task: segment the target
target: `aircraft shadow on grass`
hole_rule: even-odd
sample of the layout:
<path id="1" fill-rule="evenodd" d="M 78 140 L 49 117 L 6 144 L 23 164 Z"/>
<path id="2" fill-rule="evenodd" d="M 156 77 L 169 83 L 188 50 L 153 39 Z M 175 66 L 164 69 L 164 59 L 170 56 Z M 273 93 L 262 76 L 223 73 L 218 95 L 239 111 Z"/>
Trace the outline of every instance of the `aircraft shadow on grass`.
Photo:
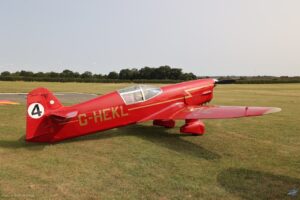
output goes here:
<path id="1" fill-rule="evenodd" d="M 241 168 L 230 168 L 223 171 L 218 175 L 217 180 L 220 185 L 227 191 L 244 199 L 249 200 L 258 199 L 256 200 L 275 199 L 300 199 L 298 192 L 300 185 L 300 179 L 288 177 L 289 176 L 275 175 L 270 173 Z"/>
<path id="2" fill-rule="evenodd" d="M 24 148 L 30 150 L 36 150 L 34 151 L 42 150 L 45 146 L 45 144 L 39 143 L 30 143 L 25 141 L 25 136 L 23 136 L 18 139 L 19 140 L 0 140 L 0 148 L 8 148 L 15 149 Z"/>
<path id="3" fill-rule="evenodd" d="M 109 138 L 113 137 L 117 137 L 134 136 L 151 142 L 157 145 L 164 147 L 173 151 L 193 156 L 203 159 L 210 160 L 220 159 L 221 156 L 198 145 L 189 141 L 182 139 L 185 137 L 198 137 L 189 135 L 168 133 L 165 128 L 161 127 L 148 126 L 142 125 L 132 125 L 127 127 L 118 128 L 118 131 L 107 131 L 100 133 L 89 135 L 60 142 L 61 143 L 66 143 L 82 141 L 87 140 L 95 140 Z"/>
<path id="4" fill-rule="evenodd" d="M 141 125 L 132 125 L 116 129 L 119 131 L 110 130 L 93 134 L 71 139 L 56 143 L 53 145 L 60 144 L 77 142 L 81 142 L 89 140 L 98 140 L 110 138 L 115 137 L 119 137 L 134 136 L 151 142 L 155 144 L 166 148 L 176 152 L 208 160 L 213 160 L 220 159 L 221 156 L 198 145 L 189 141 L 182 139 L 185 137 L 198 137 L 189 135 L 169 133 L 168 134 L 167 129 L 161 127 L 157 127 Z M 16 149 L 20 148 L 24 148 L 30 150 L 41 150 L 49 144 L 39 143 L 34 143 L 26 142 L 23 135 L 19 140 L 10 140 L 8 141 L 4 140 L 0 140 L 0 147 Z"/>

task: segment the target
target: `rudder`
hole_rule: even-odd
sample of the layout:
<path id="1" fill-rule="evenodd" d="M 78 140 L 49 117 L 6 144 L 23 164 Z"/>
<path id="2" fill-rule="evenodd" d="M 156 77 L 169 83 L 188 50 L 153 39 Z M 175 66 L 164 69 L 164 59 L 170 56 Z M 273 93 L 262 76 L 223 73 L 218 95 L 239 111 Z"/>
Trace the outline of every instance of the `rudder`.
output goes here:
<path id="1" fill-rule="evenodd" d="M 63 106 L 59 101 L 48 89 L 44 88 L 37 88 L 28 93 L 27 98 L 27 112 L 26 116 L 27 120 L 26 129 L 26 141 L 43 142 L 49 142 L 53 136 L 55 132 L 55 128 L 56 126 L 54 122 L 48 117 L 47 118 L 47 113 L 52 110 L 54 110 L 63 107 Z"/>

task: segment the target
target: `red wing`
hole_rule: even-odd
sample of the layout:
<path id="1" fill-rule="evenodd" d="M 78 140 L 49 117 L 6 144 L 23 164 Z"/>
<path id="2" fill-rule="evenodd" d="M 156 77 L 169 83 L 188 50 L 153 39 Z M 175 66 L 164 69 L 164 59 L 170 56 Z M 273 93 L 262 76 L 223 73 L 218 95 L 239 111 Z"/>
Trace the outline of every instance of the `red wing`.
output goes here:
<path id="1" fill-rule="evenodd" d="M 196 106 L 192 107 L 190 106 L 183 109 L 172 116 L 171 115 L 170 119 L 178 120 L 183 119 L 217 119 L 236 118 L 243 117 L 258 116 L 262 115 L 281 111 L 281 109 L 280 108 L 270 107 L 254 107 L 232 106 Z"/>

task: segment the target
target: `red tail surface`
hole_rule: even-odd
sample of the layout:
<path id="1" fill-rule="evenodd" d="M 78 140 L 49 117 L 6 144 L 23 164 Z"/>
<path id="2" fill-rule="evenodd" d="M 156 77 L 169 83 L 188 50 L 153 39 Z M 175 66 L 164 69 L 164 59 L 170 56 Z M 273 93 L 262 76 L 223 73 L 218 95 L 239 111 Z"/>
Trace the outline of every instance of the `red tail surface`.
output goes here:
<path id="1" fill-rule="evenodd" d="M 46 142 L 51 140 L 56 131 L 54 122 L 48 117 L 47 118 L 48 113 L 52 111 L 63 107 L 59 101 L 50 91 L 45 88 L 37 88 L 29 93 L 27 97 L 27 115 L 26 138 L 27 141 L 31 141 Z"/>

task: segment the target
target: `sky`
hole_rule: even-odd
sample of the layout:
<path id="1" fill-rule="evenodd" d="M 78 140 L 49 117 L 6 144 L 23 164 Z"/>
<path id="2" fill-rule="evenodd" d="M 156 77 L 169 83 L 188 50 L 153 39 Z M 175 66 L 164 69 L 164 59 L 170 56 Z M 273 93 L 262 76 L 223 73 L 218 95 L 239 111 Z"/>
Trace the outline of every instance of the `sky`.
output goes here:
<path id="1" fill-rule="evenodd" d="M 88 71 L 105 74 L 111 71 L 118 71 L 123 68 L 140 68 L 145 66 L 156 67 L 163 65 L 180 68 L 187 72 L 192 72 L 199 76 L 248 75 L 300 76 L 300 0 L 159 0 L 57 0 L 0 0 L 0 71 L 30 70 L 35 72 L 42 71 L 61 71 L 65 69 L 81 72 Z"/>

